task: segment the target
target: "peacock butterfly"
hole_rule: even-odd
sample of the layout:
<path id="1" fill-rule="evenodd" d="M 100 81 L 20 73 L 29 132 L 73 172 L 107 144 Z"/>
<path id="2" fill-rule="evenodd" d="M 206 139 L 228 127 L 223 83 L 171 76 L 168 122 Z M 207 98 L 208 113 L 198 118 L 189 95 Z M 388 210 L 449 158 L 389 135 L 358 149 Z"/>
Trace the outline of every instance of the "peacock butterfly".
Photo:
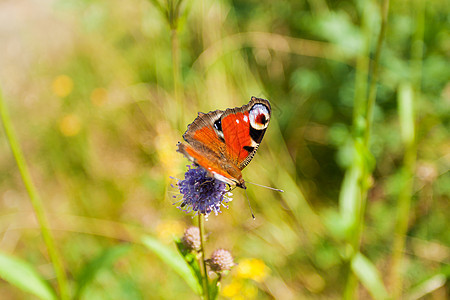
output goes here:
<path id="1" fill-rule="evenodd" d="M 262 140 L 271 117 L 271 107 L 268 100 L 252 97 L 250 102 L 242 107 L 229 108 L 224 111 L 220 110 L 211 111 L 207 113 L 198 112 L 198 117 L 189 125 L 183 136 L 186 143 L 179 142 L 177 151 L 183 154 L 190 160 L 196 164 L 201 166 L 217 179 L 231 185 L 240 187 L 246 189 L 245 183 L 241 171 L 249 164 L 256 152 Z"/>

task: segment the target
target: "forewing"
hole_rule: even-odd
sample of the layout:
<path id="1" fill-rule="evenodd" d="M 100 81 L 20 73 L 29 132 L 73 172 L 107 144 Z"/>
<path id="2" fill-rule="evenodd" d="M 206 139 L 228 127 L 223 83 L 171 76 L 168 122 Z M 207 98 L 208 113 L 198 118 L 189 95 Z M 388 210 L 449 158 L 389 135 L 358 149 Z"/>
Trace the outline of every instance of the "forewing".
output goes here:
<path id="1" fill-rule="evenodd" d="M 271 110 L 269 102 L 266 100 L 253 97 L 248 104 L 238 108 L 227 109 L 221 116 L 221 125 L 224 139 L 227 151 L 228 158 L 234 162 L 237 167 L 241 170 L 246 167 L 255 154 L 261 142 L 268 125 Z M 264 111 L 267 119 L 263 127 L 256 124 L 258 115 L 260 109 Z"/>
<path id="2" fill-rule="evenodd" d="M 222 157 L 222 153 L 226 150 L 226 146 L 224 142 L 220 137 L 217 131 L 214 127 L 214 122 L 221 117 L 224 111 L 218 110 L 207 113 L 199 113 L 197 118 L 189 126 L 183 137 L 193 148 L 200 152 L 205 152 L 205 154 L 212 155 L 218 158 Z"/>
<path id="3" fill-rule="evenodd" d="M 218 179 L 232 185 L 240 182 L 242 175 L 239 169 L 227 156 L 227 149 L 220 126 L 220 117 L 224 112 L 220 110 L 216 110 L 205 114 L 200 112 L 198 116 L 189 126 L 183 137 L 188 144 L 179 143 L 178 148 L 178 152 L 184 154 L 188 159 L 201 166 L 214 175 Z"/>

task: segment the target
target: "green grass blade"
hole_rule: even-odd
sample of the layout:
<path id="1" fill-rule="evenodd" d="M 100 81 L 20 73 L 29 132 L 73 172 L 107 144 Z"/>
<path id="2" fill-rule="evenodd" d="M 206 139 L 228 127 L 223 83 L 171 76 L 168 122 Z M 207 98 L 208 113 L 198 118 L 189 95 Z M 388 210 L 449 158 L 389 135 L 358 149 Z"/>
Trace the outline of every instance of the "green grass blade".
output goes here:
<path id="1" fill-rule="evenodd" d="M 77 284 L 77 289 L 75 295 L 75 299 L 79 299 L 85 289 L 89 284 L 93 282 L 97 274 L 102 270 L 110 268 L 113 264 L 116 261 L 123 255 L 127 253 L 131 248 L 129 244 L 117 246 L 107 249 L 100 254 L 91 261 L 86 264 L 80 273 L 78 277 Z"/>
<path id="2" fill-rule="evenodd" d="M 346 173 L 342 184 L 341 191 L 339 197 L 339 206 L 342 219 L 345 226 L 346 236 L 349 237 L 352 231 L 354 231 L 355 226 L 358 219 L 359 206 L 360 196 L 360 190 L 358 185 L 358 181 L 361 175 L 361 169 L 353 163 L 353 165 Z"/>
<path id="3" fill-rule="evenodd" d="M 447 280 L 447 276 L 444 274 L 440 273 L 433 276 L 412 289 L 407 295 L 405 299 L 412 300 L 420 299 L 424 298 L 427 294 L 429 294 L 442 287 L 446 284 Z"/>
<path id="4" fill-rule="evenodd" d="M 69 299 L 69 295 L 67 279 L 63 263 L 52 234 L 42 201 L 34 184 L 18 140 L 14 131 L 5 100 L 3 98 L 1 88 L 0 89 L 0 118 L 4 128 L 5 134 L 15 160 L 35 213 L 40 227 L 41 234 L 42 236 L 52 263 L 59 286 L 60 298 L 63 299 Z"/>
<path id="5" fill-rule="evenodd" d="M 32 266 L 27 262 L 21 259 L 0 252 L 0 277 L 6 281 L 24 291 L 32 294 L 42 299 L 57 299 L 55 293 L 50 286 Z"/>
<path id="6" fill-rule="evenodd" d="M 202 288 L 198 282 L 194 271 L 190 269 L 189 265 L 185 261 L 179 254 L 170 248 L 165 245 L 161 243 L 156 239 L 152 237 L 148 236 L 144 236 L 142 239 L 143 244 L 152 251 L 162 260 L 168 265 L 177 273 L 181 276 L 196 294 L 201 295 L 202 293 Z"/>
<path id="7" fill-rule="evenodd" d="M 351 265 L 352 270 L 359 280 L 370 293 L 374 299 L 389 299 L 387 291 L 376 268 L 371 261 L 362 254 L 361 253 L 357 253 L 352 260 Z"/>
<path id="8" fill-rule="evenodd" d="M 412 87 L 410 83 L 404 83 L 399 86 L 398 106 L 401 134 L 402 139 L 405 145 L 411 144 L 414 140 L 414 110 L 413 95 L 413 91 Z"/>

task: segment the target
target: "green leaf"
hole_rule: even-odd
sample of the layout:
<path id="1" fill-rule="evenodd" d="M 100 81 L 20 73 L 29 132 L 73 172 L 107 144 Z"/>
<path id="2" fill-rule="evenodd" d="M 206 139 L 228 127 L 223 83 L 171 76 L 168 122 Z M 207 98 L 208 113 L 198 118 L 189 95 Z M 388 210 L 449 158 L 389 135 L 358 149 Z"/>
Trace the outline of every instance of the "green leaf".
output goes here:
<path id="1" fill-rule="evenodd" d="M 11 284 L 26 292 L 33 294 L 41 299 L 57 299 L 54 290 L 50 286 L 32 266 L 27 262 L 21 259 L 0 252 L 0 277 Z"/>
<path id="2" fill-rule="evenodd" d="M 379 274 L 376 268 L 371 261 L 359 252 L 354 257 L 351 262 L 351 267 L 353 271 L 364 286 L 370 293 L 374 299 L 390 299 Z"/>
<path id="3" fill-rule="evenodd" d="M 184 258 L 186 262 L 187 263 L 188 263 L 191 269 L 195 274 L 199 285 L 202 286 L 202 281 L 203 279 L 202 274 L 200 270 L 200 265 L 199 267 L 198 261 L 196 257 L 193 253 L 186 249 L 186 248 L 180 239 L 176 238 L 175 241 L 177 248 L 179 252 Z"/>
<path id="4" fill-rule="evenodd" d="M 210 299 L 212 300 L 217 299 L 217 298 L 219 294 L 221 284 L 220 283 L 220 277 L 219 277 L 214 280 L 213 281 L 209 286 L 209 291 Z"/>
<path id="5" fill-rule="evenodd" d="M 347 54 L 354 55 L 360 53 L 363 48 L 363 36 L 359 28 L 353 24 L 350 16 L 343 11 L 331 12 L 325 16 L 317 19 L 313 24 L 313 31 L 319 35 L 340 46 Z"/>
<path id="6" fill-rule="evenodd" d="M 74 299 L 79 299 L 87 286 L 92 283 L 99 272 L 104 269 L 109 269 L 113 264 L 116 261 L 123 255 L 128 252 L 131 248 L 130 244 L 124 244 L 109 248 L 104 251 L 99 255 L 85 265 L 79 275 L 77 281 L 77 287 Z"/>
<path id="7" fill-rule="evenodd" d="M 404 83 L 399 86 L 398 95 L 398 106 L 401 134 L 402 139 L 405 144 L 411 144 L 414 140 L 414 110 L 413 93 L 413 89 L 410 83 Z"/>
<path id="8" fill-rule="evenodd" d="M 406 298 L 412 300 L 424 298 L 427 294 L 431 293 L 445 285 L 447 281 L 447 277 L 445 274 L 439 273 L 426 280 L 413 288 L 408 294 Z"/>
<path id="9" fill-rule="evenodd" d="M 349 222 L 345 220 L 341 214 L 337 211 L 333 209 L 329 209 L 323 211 L 322 218 L 323 222 L 331 235 L 338 240 L 343 240 L 348 237 L 349 229 Z"/>
<path id="10" fill-rule="evenodd" d="M 202 288 L 198 281 L 196 277 L 195 271 L 191 269 L 190 265 L 186 263 L 186 261 L 170 248 L 165 245 L 161 243 L 156 239 L 150 236 L 144 236 L 142 239 L 143 244 L 157 255 L 161 259 L 183 278 L 186 282 L 196 294 L 201 295 L 202 293 Z"/>
<path id="11" fill-rule="evenodd" d="M 353 165 L 346 171 L 343 182 L 341 187 L 341 191 L 339 197 L 339 206 L 340 212 L 342 219 L 342 224 L 346 229 L 346 236 L 350 236 L 352 232 L 355 228 L 358 221 L 358 206 L 360 202 L 360 192 L 358 182 L 361 176 L 361 169 L 353 163 Z"/>

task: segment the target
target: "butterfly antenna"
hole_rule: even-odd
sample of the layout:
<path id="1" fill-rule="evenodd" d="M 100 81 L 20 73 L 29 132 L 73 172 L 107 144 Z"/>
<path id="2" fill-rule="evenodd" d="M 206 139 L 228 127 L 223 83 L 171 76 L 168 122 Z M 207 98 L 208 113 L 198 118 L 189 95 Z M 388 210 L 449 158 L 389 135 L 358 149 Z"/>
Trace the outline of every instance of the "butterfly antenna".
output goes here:
<path id="1" fill-rule="evenodd" d="M 248 183 L 258 186 L 266 188 L 272 190 L 279 192 L 284 192 L 284 190 L 278 189 L 272 187 L 266 186 L 259 184 L 247 181 L 244 182 Z"/>
<path id="2" fill-rule="evenodd" d="M 251 206 L 251 205 L 246 189 L 244 189 L 246 196 L 246 197 L 248 201 L 249 208 L 250 208 L 253 220 L 254 220 L 256 219 L 254 215 L 253 210 Z"/>

